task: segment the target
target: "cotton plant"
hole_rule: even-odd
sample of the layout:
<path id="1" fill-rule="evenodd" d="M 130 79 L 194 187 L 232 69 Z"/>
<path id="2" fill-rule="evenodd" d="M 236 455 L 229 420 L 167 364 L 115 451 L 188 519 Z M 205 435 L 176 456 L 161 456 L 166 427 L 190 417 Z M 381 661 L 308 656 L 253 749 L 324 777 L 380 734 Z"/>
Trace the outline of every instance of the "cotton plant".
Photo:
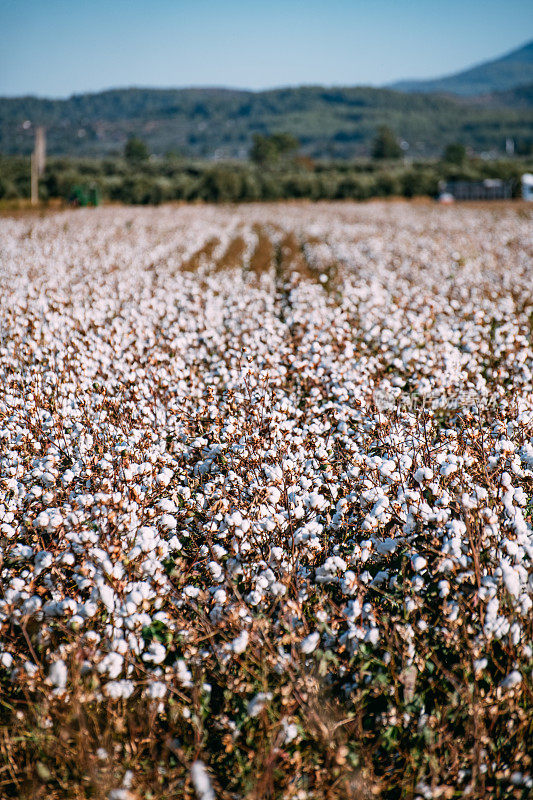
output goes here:
<path id="1" fill-rule="evenodd" d="M 294 747 L 300 736 L 292 711 L 280 711 L 278 690 L 232 677 L 254 660 L 283 680 L 301 680 L 306 698 L 315 670 L 327 688 L 348 700 L 372 678 L 357 668 L 358 657 L 383 670 L 401 658 L 406 694 L 415 703 L 417 678 L 427 668 L 429 640 L 458 648 L 468 627 L 468 663 L 483 693 L 489 675 L 501 698 L 519 691 L 530 679 L 532 582 L 533 377 L 531 267 L 524 255 L 531 243 L 527 219 L 508 213 L 505 230 L 473 208 L 460 215 L 394 205 L 375 219 L 370 207 L 247 207 L 238 208 L 118 209 L 2 221 L 0 384 L 0 533 L 2 594 L 0 598 L 0 669 L 11 687 L 39 688 L 55 703 L 66 702 L 82 681 L 84 702 L 124 704 L 138 698 L 161 719 L 178 703 L 183 719 L 199 725 L 194 703 L 211 703 L 206 673 L 234 681 L 240 705 L 222 720 L 229 749 L 255 725 L 280 712 L 279 747 Z M 209 774 L 198 757 L 189 772 L 198 796 L 213 796 Z M 407 731 L 414 711 L 391 710 L 382 718 Z M 492 654 L 510 653 L 505 675 Z M 257 251 L 267 241 L 267 256 L 260 262 Z M 419 727 L 430 724 L 419 708 Z M 229 257 L 237 240 L 239 260 Z"/>

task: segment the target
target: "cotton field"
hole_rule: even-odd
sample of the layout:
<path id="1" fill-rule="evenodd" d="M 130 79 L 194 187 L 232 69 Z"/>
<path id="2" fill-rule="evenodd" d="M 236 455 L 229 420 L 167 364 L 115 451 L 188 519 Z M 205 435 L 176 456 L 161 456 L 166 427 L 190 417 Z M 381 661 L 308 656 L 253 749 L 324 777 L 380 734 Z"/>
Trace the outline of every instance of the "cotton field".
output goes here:
<path id="1" fill-rule="evenodd" d="M 0 667 L 4 767 L 0 770 L 0 797 L 207 798 L 527 797 L 533 788 L 531 754 L 533 555 L 533 214 L 519 206 L 473 207 L 373 203 L 220 207 L 104 208 L 0 220 Z"/>

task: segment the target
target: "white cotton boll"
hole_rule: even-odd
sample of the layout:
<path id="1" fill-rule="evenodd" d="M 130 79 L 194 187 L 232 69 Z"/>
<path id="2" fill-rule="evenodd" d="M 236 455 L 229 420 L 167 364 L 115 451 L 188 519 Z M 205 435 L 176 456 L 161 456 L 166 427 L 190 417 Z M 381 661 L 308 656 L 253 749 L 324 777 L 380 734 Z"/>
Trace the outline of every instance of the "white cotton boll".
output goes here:
<path id="1" fill-rule="evenodd" d="M 128 789 L 124 788 L 112 789 L 107 796 L 107 800 L 133 800 L 133 795 Z"/>
<path id="2" fill-rule="evenodd" d="M 24 602 L 21 608 L 21 613 L 24 615 L 29 615 L 33 614 L 37 611 L 42 607 L 42 601 L 40 597 L 36 595 L 34 595 Z"/>
<path id="3" fill-rule="evenodd" d="M 150 683 L 149 682 L 146 692 L 147 696 L 151 699 L 161 699 L 165 697 L 167 693 L 167 688 L 166 684 L 160 681 L 155 681 Z"/>
<path id="4" fill-rule="evenodd" d="M 99 586 L 99 594 L 102 602 L 106 608 L 108 612 L 112 612 L 115 607 L 115 594 L 112 588 L 104 583 Z"/>
<path id="5" fill-rule="evenodd" d="M 104 657 L 97 667 L 98 672 L 102 673 L 107 673 L 111 679 L 117 678 L 122 670 L 124 661 L 123 656 L 116 652 L 111 652 Z"/>
<path id="6" fill-rule="evenodd" d="M 341 583 L 341 591 L 346 595 L 352 595 L 356 593 L 358 587 L 358 583 L 356 574 L 351 570 L 347 570 Z"/>
<path id="7" fill-rule="evenodd" d="M 510 637 L 512 644 L 516 646 L 520 641 L 522 632 L 520 625 L 515 621 L 510 628 Z"/>
<path id="8" fill-rule="evenodd" d="M 192 678 L 192 674 L 188 668 L 185 661 L 183 659 L 179 659 L 174 663 L 174 668 L 177 674 L 177 678 L 181 685 L 185 688 L 189 688 L 193 686 Z"/>
<path id="9" fill-rule="evenodd" d="M 95 616 L 98 610 L 97 604 L 91 601 L 88 601 L 83 604 L 79 610 L 79 612 L 82 616 L 86 618 L 90 618 Z"/>
<path id="10" fill-rule="evenodd" d="M 279 581 L 275 581 L 270 585 L 269 590 L 270 594 L 275 597 L 280 597 L 285 595 L 287 591 L 287 587 Z"/>
<path id="11" fill-rule="evenodd" d="M 502 543 L 506 550 L 509 555 L 514 556 L 519 552 L 519 547 L 517 541 L 504 540 Z"/>
<path id="12" fill-rule="evenodd" d="M 75 474 L 71 469 L 67 469 L 63 474 L 61 478 L 62 483 L 66 486 L 70 484 L 74 479 L 75 478 Z"/>
<path id="13" fill-rule="evenodd" d="M 102 690 L 106 696 L 112 699 L 128 699 L 133 693 L 135 688 L 133 682 L 128 680 L 121 680 L 119 681 L 110 681 L 106 683 Z"/>
<path id="14" fill-rule="evenodd" d="M 364 638 L 364 641 L 376 646 L 378 642 L 380 637 L 379 632 L 377 628 L 372 628 L 368 630 Z"/>
<path id="15" fill-rule="evenodd" d="M 264 708 L 267 703 L 272 699 L 272 693 L 270 692 L 264 693 L 260 691 L 247 705 L 247 712 L 250 717 L 255 717 L 259 715 Z"/>
<path id="16" fill-rule="evenodd" d="M 533 601 L 527 594 L 523 594 L 520 599 L 520 612 L 523 617 L 527 616 L 529 612 L 533 606 Z"/>
<path id="17" fill-rule="evenodd" d="M 411 563 L 413 568 L 416 572 L 420 572 L 424 570 L 427 566 L 427 560 L 423 556 L 419 555 L 412 556 Z"/>
<path id="18" fill-rule="evenodd" d="M 159 664 L 163 662 L 166 657 L 167 652 L 165 647 L 159 642 L 155 641 L 150 644 L 147 650 L 142 657 L 144 661 L 148 663 Z"/>
<path id="19" fill-rule="evenodd" d="M 306 504 L 309 508 L 319 510 L 326 505 L 326 499 L 320 494 L 316 492 L 312 492 L 307 496 L 306 500 Z"/>
<path id="20" fill-rule="evenodd" d="M 175 518 L 169 514 L 165 514 L 160 517 L 159 522 L 161 526 L 166 530 L 170 531 L 176 529 L 177 525 L 177 522 Z"/>
<path id="21" fill-rule="evenodd" d="M 68 670 L 64 660 L 57 660 L 51 666 L 48 675 L 48 677 L 53 686 L 61 690 L 65 688 L 66 686 L 68 675 Z"/>
<path id="22" fill-rule="evenodd" d="M 521 684 L 522 680 L 522 676 L 517 670 L 513 670 L 506 678 L 501 681 L 500 687 L 504 689 L 511 689 Z"/>
<path id="23" fill-rule="evenodd" d="M 358 599 L 354 599 L 349 601 L 344 609 L 344 613 L 346 617 L 349 621 L 353 622 L 361 615 L 362 611 L 361 603 Z"/>
<path id="24" fill-rule="evenodd" d="M 10 669 L 12 666 L 14 661 L 13 657 L 10 653 L 6 652 L 2 652 L 0 655 L 0 666 L 6 669 Z"/>
<path id="25" fill-rule="evenodd" d="M 521 590 L 520 577 L 518 571 L 514 569 L 509 565 L 502 561 L 501 565 L 504 584 L 507 590 L 513 597 L 518 598 Z"/>
<path id="26" fill-rule="evenodd" d="M 389 476 L 395 471 L 396 467 L 396 463 L 391 459 L 387 460 L 384 460 L 379 468 L 380 474 L 384 476 Z"/>
<path id="27" fill-rule="evenodd" d="M 414 480 L 421 484 L 432 480 L 434 474 L 432 469 L 425 467 L 421 467 L 415 471 L 413 476 Z"/>
<path id="28" fill-rule="evenodd" d="M 257 589 L 253 589 L 245 598 L 246 602 L 253 606 L 257 606 L 261 601 L 263 597 L 262 593 Z"/>
<path id="29" fill-rule="evenodd" d="M 38 575 L 46 569 L 51 566 L 53 562 L 53 558 L 52 553 L 45 550 L 38 553 L 35 557 L 35 567 L 34 574 Z"/>
<path id="30" fill-rule="evenodd" d="M 315 631 L 307 636 L 300 644 L 300 649 L 303 654 L 311 654 L 317 647 L 319 643 L 320 639 L 320 633 Z"/>
<path id="31" fill-rule="evenodd" d="M 507 472 L 503 472 L 501 476 L 501 485 L 504 487 L 510 487 L 512 483 L 512 479 L 510 474 Z"/>
<path id="32" fill-rule="evenodd" d="M 169 469 L 165 467 L 156 477 L 156 483 L 160 486 L 167 487 L 171 481 L 173 476 L 173 472 Z"/>
<path id="33" fill-rule="evenodd" d="M 281 498 L 281 493 L 278 488 L 274 486 L 269 486 L 267 492 L 267 497 L 269 502 L 274 505 L 278 504 Z"/>
<path id="34" fill-rule="evenodd" d="M 487 666 L 488 664 L 488 659 L 486 658 L 479 658 L 481 659 L 474 660 L 473 664 L 475 673 L 477 677 Z"/>
<path id="35" fill-rule="evenodd" d="M 207 770 L 203 762 L 199 760 L 192 763 L 190 774 L 191 774 L 191 778 L 198 800 L 216 800 L 215 796 Z"/>
<path id="36" fill-rule="evenodd" d="M 291 743 L 298 735 L 298 728 L 295 723 L 291 723 L 285 718 L 281 719 L 282 728 L 283 744 L 287 745 Z"/>
<path id="37" fill-rule="evenodd" d="M 249 635 L 247 631 L 243 630 L 230 644 L 231 649 L 235 654 L 239 654 L 243 653 L 246 649 L 248 644 L 249 639 Z"/>
<path id="38" fill-rule="evenodd" d="M 520 506 L 525 506 L 529 499 L 528 494 L 521 488 L 519 488 L 514 490 L 513 494 L 513 498 L 516 503 Z"/>
<path id="39" fill-rule="evenodd" d="M 228 524 L 232 525 L 236 527 L 241 527 L 243 520 L 242 514 L 237 510 L 227 517 Z"/>
<path id="40" fill-rule="evenodd" d="M 170 550 L 174 551 L 178 551 L 182 549 L 182 545 L 178 537 L 176 536 L 172 536 L 168 542 L 168 546 Z"/>
<path id="41" fill-rule="evenodd" d="M 215 561 L 210 561 L 208 564 L 208 568 L 214 580 L 219 580 L 221 576 L 223 571 L 221 566 Z"/>
<path id="42" fill-rule="evenodd" d="M 47 528 L 50 522 L 50 518 L 47 512 L 44 511 L 39 514 L 35 520 L 34 525 L 40 528 Z"/>
<path id="43" fill-rule="evenodd" d="M 450 585 L 448 581 L 446 580 L 441 580 L 438 584 L 439 597 L 443 598 L 447 597 L 450 591 Z"/>
<path id="44" fill-rule="evenodd" d="M 458 467 L 455 463 L 446 462 L 441 465 L 440 469 L 440 473 L 443 477 L 447 477 L 452 474 L 456 472 Z"/>
<path id="45" fill-rule="evenodd" d="M 300 519 L 304 518 L 305 514 L 305 510 L 303 506 L 299 504 L 298 503 L 291 511 L 291 516 L 295 519 Z"/>
<path id="46" fill-rule="evenodd" d="M 215 603 L 222 605 L 226 604 L 227 598 L 227 594 L 225 590 L 220 588 L 215 591 L 213 595 L 213 600 L 214 598 Z"/>

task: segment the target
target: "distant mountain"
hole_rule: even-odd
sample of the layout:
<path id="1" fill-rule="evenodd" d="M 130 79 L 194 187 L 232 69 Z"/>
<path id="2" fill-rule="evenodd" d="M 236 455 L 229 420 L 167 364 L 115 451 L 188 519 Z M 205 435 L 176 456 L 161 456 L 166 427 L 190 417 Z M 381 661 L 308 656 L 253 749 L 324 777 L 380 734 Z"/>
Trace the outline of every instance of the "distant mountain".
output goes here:
<path id="1" fill-rule="evenodd" d="M 452 75 L 432 80 L 405 80 L 394 83 L 388 87 L 399 91 L 413 93 L 446 93 L 464 96 L 471 96 L 508 90 L 533 82 L 533 40 L 523 46 L 497 59 L 486 62 Z"/>
<path id="2" fill-rule="evenodd" d="M 447 143 L 459 141 L 479 152 L 503 150 L 508 136 L 522 142 L 532 140 L 533 108 L 530 95 L 523 89 L 520 94 L 471 98 L 457 98 L 363 87 L 333 88 L 303 86 L 258 92 L 211 88 L 185 89 L 118 89 L 92 94 L 76 95 L 64 100 L 52 100 L 29 97 L 0 99 L 0 154 L 27 154 L 32 151 L 35 125 L 46 126 L 48 152 L 55 155 L 76 156 L 103 156 L 121 153 L 129 136 L 136 135 L 145 140 L 151 153 L 159 156 L 173 150 L 187 157 L 216 158 L 246 158 L 254 133 L 268 134 L 278 131 L 290 132 L 300 140 L 303 153 L 315 158 L 350 158 L 369 155 L 378 126 L 388 125 L 405 144 L 406 154 L 416 157 L 440 155 Z"/>

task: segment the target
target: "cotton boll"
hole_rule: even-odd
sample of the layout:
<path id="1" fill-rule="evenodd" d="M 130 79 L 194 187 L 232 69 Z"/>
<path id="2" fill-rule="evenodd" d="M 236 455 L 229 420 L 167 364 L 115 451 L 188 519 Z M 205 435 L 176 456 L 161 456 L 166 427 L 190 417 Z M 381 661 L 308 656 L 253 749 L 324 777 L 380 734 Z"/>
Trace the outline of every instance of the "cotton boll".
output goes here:
<path id="1" fill-rule="evenodd" d="M 300 649 L 303 654 L 311 654 L 317 647 L 320 641 L 320 633 L 315 631 L 307 636 L 300 644 Z"/>
<path id="2" fill-rule="evenodd" d="M 521 588 L 519 572 L 509 565 L 502 561 L 501 565 L 504 584 L 509 594 L 516 598 L 520 595 Z"/>
<path id="3" fill-rule="evenodd" d="M 102 691 L 108 697 L 115 700 L 122 699 L 128 699 L 133 693 L 135 688 L 133 682 L 128 680 L 122 680 L 118 681 L 110 681 L 104 685 Z"/>
<path id="4" fill-rule="evenodd" d="M 364 641 L 376 646 L 378 642 L 380 637 L 379 632 L 377 628 L 372 628 L 365 634 Z"/>
<path id="5" fill-rule="evenodd" d="M 162 528 L 168 531 L 175 530 L 177 526 L 177 522 L 175 518 L 169 514 L 165 514 L 160 517 L 159 522 Z"/>
<path id="6" fill-rule="evenodd" d="M 276 486 L 269 486 L 267 492 L 268 501 L 274 505 L 278 504 L 281 498 L 281 493 Z"/>
<path id="7" fill-rule="evenodd" d="M 47 569 L 52 565 L 53 561 L 53 555 L 49 552 L 44 550 L 35 555 L 35 567 L 34 574 L 38 575 L 42 572 Z"/>
<path id="8" fill-rule="evenodd" d="M 214 561 L 209 561 L 208 568 L 214 580 L 219 580 L 221 577 L 223 572 L 222 567 L 218 563 Z"/>
<path id="9" fill-rule="evenodd" d="M 148 663 L 152 663 L 157 665 L 162 663 L 166 657 L 167 653 L 166 648 L 159 642 L 155 641 L 150 644 L 148 648 L 142 657 L 144 661 Z"/>
<path id="10" fill-rule="evenodd" d="M 281 719 L 282 728 L 283 744 L 287 745 L 291 743 L 298 735 L 298 728 L 295 723 L 291 723 L 285 718 Z"/>
<path id="11" fill-rule="evenodd" d="M 249 639 L 249 635 L 247 631 L 243 630 L 230 644 L 231 650 L 236 654 L 241 654 L 247 649 Z"/>
<path id="12" fill-rule="evenodd" d="M 192 674 L 188 668 L 185 661 L 182 659 L 178 659 L 174 665 L 175 671 L 176 669 L 177 678 L 181 685 L 185 688 L 189 688 L 193 686 L 192 679 Z"/>
<path id="13" fill-rule="evenodd" d="M 427 561 L 424 557 L 419 555 L 416 555 L 412 557 L 411 561 L 413 569 L 417 572 L 424 571 L 427 566 Z"/>
<path id="14" fill-rule="evenodd" d="M 255 695 L 253 699 L 247 703 L 247 712 L 250 717 L 255 717 L 259 715 L 262 711 L 267 703 L 272 699 L 272 692 L 261 692 Z"/>
<path id="15" fill-rule="evenodd" d="M 191 778 L 198 800 L 215 800 L 215 796 L 207 770 L 203 762 L 198 760 L 192 763 L 190 774 Z"/>
<path id="16" fill-rule="evenodd" d="M 65 689 L 67 683 L 68 671 L 66 664 L 62 659 L 54 662 L 49 669 L 48 677 L 53 686 L 58 689 L 61 690 Z"/>
<path id="17" fill-rule="evenodd" d="M 0 653 L 0 666 L 6 669 L 10 669 L 13 664 L 13 657 L 10 653 L 4 651 L 4 652 Z"/>
<path id="18" fill-rule="evenodd" d="M 124 659 L 122 655 L 116 652 L 108 653 L 97 666 L 98 672 L 103 673 L 101 674 L 107 673 L 109 677 L 113 679 L 118 677 L 122 670 L 124 662 Z"/>
<path id="19" fill-rule="evenodd" d="M 106 608 L 108 612 L 112 612 L 115 607 L 115 595 L 113 589 L 109 586 L 105 584 L 101 584 L 99 587 L 99 592 L 100 598 L 102 602 Z"/>
<path id="20" fill-rule="evenodd" d="M 487 666 L 488 664 L 488 659 L 486 658 L 481 658 L 474 661 L 473 664 L 476 675 L 476 676 L 480 675 Z"/>
<path id="21" fill-rule="evenodd" d="M 512 689 L 521 684 L 522 680 L 522 675 L 516 670 L 512 670 L 507 677 L 500 682 L 500 687 L 504 689 Z"/>
<path id="22" fill-rule="evenodd" d="M 165 697 L 167 693 L 167 688 L 166 684 L 160 681 L 153 681 L 148 684 L 146 691 L 148 698 L 153 699 L 161 699 Z"/>
<path id="23" fill-rule="evenodd" d="M 429 482 L 433 479 L 434 474 L 432 469 L 427 467 L 422 467 L 417 469 L 413 475 L 415 481 L 421 484 Z"/>

